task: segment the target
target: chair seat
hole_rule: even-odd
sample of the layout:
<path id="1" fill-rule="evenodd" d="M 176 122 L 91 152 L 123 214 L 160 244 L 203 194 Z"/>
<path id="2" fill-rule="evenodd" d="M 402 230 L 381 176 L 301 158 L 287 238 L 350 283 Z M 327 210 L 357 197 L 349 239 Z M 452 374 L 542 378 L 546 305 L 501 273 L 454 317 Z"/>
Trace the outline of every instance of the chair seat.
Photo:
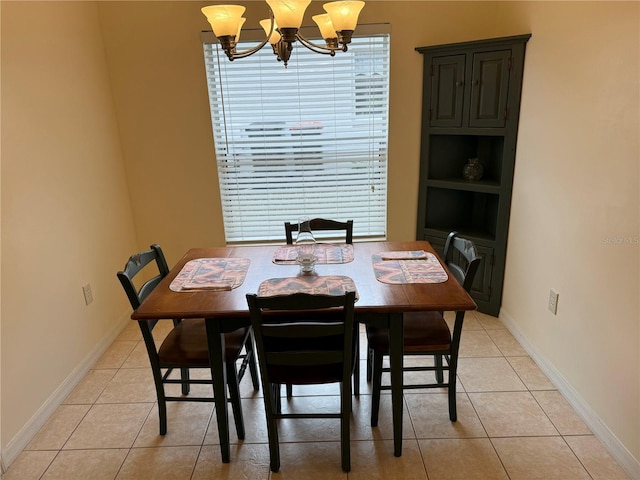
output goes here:
<path id="1" fill-rule="evenodd" d="M 423 312 L 411 312 L 403 314 L 404 352 L 421 352 L 446 351 L 450 348 L 451 340 L 451 332 L 445 320 L 440 312 L 425 311 Z M 389 350 L 388 330 L 385 328 L 379 328 L 372 326 L 367 326 L 367 334 L 369 347 L 379 353 L 386 355 Z"/>
<path id="2" fill-rule="evenodd" d="M 209 367 L 209 360 L 205 320 L 200 318 L 193 320 L 183 320 L 167 335 L 158 352 L 158 356 L 162 365 L 200 367 Z M 225 334 L 225 351 L 226 361 L 233 363 L 237 359 L 249 333 L 249 327 L 244 327 Z"/>

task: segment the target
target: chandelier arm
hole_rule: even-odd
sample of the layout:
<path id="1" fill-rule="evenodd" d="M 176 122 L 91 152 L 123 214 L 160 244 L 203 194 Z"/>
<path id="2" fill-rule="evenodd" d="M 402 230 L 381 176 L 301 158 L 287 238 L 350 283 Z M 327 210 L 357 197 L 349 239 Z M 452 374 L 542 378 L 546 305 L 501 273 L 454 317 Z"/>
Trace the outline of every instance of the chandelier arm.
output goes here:
<path id="1" fill-rule="evenodd" d="M 304 46 L 308 49 L 316 53 L 325 54 L 329 55 L 334 56 L 336 51 L 347 51 L 347 45 L 345 44 L 341 46 L 325 46 L 319 45 L 307 39 L 299 33 L 296 35 L 296 39 Z"/>
<path id="2" fill-rule="evenodd" d="M 267 39 L 258 45 L 247 50 L 240 52 L 231 52 L 227 54 L 230 60 L 244 58 L 252 55 L 263 48 L 268 42 L 268 36 Z"/>
<path id="3" fill-rule="evenodd" d="M 229 60 L 245 58 L 255 53 L 260 50 L 268 43 L 275 28 L 275 18 L 273 13 L 270 9 L 270 20 L 271 24 L 269 33 L 266 36 L 265 40 L 258 45 L 247 50 L 240 52 L 236 52 L 235 48 L 231 51 L 225 51 Z"/>

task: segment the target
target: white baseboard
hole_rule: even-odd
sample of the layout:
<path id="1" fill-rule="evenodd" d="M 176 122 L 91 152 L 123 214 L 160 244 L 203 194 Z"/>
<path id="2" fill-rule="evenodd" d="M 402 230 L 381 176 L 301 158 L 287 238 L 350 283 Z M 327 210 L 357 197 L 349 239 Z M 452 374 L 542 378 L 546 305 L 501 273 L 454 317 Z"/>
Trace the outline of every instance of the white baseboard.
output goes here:
<path id="1" fill-rule="evenodd" d="M 129 312 L 123 315 L 111 331 L 103 339 L 68 376 L 49 397 L 44 403 L 14 437 L 7 444 L 0 454 L 0 470 L 3 474 L 11 464 L 25 448 L 61 404 L 104 353 L 118 336 L 131 321 L 130 317 L 131 313 Z"/>
<path id="2" fill-rule="evenodd" d="M 546 375 L 595 435 L 604 445 L 609 452 L 633 480 L 640 480 L 640 461 L 635 458 L 590 406 L 555 367 L 552 363 L 541 354 L 535 346 L 518 327 L 510 314 L 503 308 L 500 312 L 500 319 L 505 326 L 516 339 L 542 371 Z"/>

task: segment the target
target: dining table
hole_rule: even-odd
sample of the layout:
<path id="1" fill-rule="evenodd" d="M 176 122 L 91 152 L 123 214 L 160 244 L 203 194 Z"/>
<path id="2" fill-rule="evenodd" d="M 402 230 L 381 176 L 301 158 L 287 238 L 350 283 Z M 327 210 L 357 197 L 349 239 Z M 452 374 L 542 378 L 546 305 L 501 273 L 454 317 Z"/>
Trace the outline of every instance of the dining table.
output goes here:
<path id="1" fill-rule="evenodd" d="M 134 320 L 170 319 L 205 319 L 222 461 L 229 462 L 230 454 L 224 346 L 224 333 L 250 324 L 250 320 L 246 294 L 259 292 L 267 280 L 305 277 L 298 264 L 275 255 L 283 246 L 263 243 L 262 245 L 190 248 L 130 317 Z M 353 243 L 348 258 L 328 259 L 315 265 L 311 277 L 350 277 L 357 291 L 355 310 L 356 320 L 360 323 L 368 323 L 388 328 L 394 455 L 402 456 L 403 378 L 403 313 L 415 311 L 455 311 L 457 316 L 476 308 L 475 302 L 449 272 L 428 241 L 365 241 Z M 182 278 L 190 265 L 204 259 L 231 260 L 244 266 L 244 270 L 227 285 L 209 288 L 176 288 L 176 282 Z M 395 254 L 396 268 L 405 254 L 420 255 L 420 251 L 430 257 L 441 273 L 431 281 L 412 274 L 410 270 L 395 272 L 378 268 L 393 264 Z"/>

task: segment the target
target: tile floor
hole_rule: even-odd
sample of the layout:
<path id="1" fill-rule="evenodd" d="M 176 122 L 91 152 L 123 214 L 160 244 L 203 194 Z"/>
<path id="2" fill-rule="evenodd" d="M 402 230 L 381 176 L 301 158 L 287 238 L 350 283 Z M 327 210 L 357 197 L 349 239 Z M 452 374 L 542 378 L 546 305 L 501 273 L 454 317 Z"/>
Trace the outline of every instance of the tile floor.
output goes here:
<path id="1" fill-rule="evenodd" d="M 354 400 L 351 436 L 352 470 L 348 474 L 341 472 L 338 420 L 289 420 L 280 424 L 281 471 L 271 474 L 261 392 L 253 392 L 248 374 L 242 383 L 246 438 L 239 443 L 232 428 L 231 463 L 221 464 L 212 403 L 169 403 L 168 435 L 159 437 L 155 395 L 146 354 L 136 323 L 130 324 L 5 473 L 2 480 L 122 480 L 289 479 L 482 480 L 487 479 L 534 480 L 616 480 L 629 478 L 498 319 L 471 311 L 465 321 L 459 365 L 458 422 L 449 422 L 446 394 L 439 390 L 410 390 L 405 394 L 403 455 L 399 458 L 393 456 L 389 393 L 382 396 L 379 427 L 369 427 L 370 389 L 363 377 L 360 397 Z M 295 387 L 296 396 L 286 408 L 309 406 L 318 409 L 338 403 L 335 387 Z"/>

